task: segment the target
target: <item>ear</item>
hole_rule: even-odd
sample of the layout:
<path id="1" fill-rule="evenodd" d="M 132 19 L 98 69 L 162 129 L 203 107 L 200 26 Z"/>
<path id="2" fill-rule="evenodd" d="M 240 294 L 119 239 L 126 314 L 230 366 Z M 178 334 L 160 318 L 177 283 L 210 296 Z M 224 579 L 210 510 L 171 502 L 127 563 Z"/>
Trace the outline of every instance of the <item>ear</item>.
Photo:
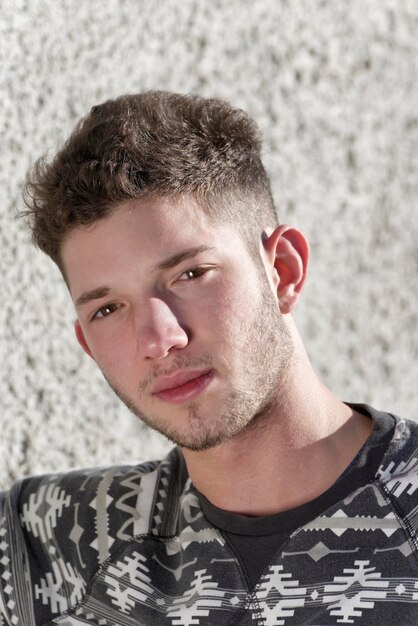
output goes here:
<path id="1" fill-rule="evenodd" d="M 283 314 L 289 313 L 295 308 L 304 284 L 307 272 L 309 256 L 309 247 L 304 235 L 297 229 L 286 225 L 282 225 L 273 230 L 265 231 L 263 237 L 263 245 L 266 253 L 269 266 L 272 272 L 274 285 L 277 290 L 278 299 L 280 310 Z"/>
<path id="2" fill-rule="evenodd" d="M 75 333 L 78 341 L 81 346 L 86 353 L 92 358 L 94 359 L 87 342 L 79 320 L 77 319 L 74 324 Z"/>

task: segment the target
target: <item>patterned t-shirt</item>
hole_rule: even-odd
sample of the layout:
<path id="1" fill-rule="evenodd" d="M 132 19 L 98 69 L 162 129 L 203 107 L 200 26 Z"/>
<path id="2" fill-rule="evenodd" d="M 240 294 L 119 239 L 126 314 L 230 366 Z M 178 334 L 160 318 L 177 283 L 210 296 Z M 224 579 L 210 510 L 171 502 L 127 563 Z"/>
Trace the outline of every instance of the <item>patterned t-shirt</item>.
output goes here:
<path id="1" fill-rule="evenodd" d="M 165 460 L 136 466 L 72 471 L 68 473 L 25 479 L 0 496 L 0 624 L 18 625 L 107 626 L 151 626 L 240 625 L 328 626 L 340 624 L 417 626 L 418 618 L 418 424 L 364 408 L 374 421 L 374 431 L 359 456 L 325 496 L 308 503 L 309 517 L 303 516 L 300 508 L 275 518 L 281 540 L 268 544 L 257 573 L 250 576 L 251 558 L 245 562 L 249 549 L 231 541 L 231 530 L 210 511 L 189 480 L 180 451 L 175 448 Z M 293 524 L 285 526 L 290 514 Z"/>

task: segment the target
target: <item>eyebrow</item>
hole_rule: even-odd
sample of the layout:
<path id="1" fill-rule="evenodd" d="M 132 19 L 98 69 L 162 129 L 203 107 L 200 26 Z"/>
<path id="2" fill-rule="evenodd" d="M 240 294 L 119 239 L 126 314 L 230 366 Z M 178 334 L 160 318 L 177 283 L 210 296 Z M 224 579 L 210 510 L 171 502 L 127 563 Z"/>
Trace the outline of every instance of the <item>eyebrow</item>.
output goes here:
<path id="1" fill-rule="evenodd" d="M 180 263 L 184 261 L 194 257 L 201 253 L 209 251 L 212 251 L 216 248 L 204 245 L 195 247 L 189 248 L 181 252 L 175 254 L 171 256 L 159 263 L 155 266 L 154 271 L 159 271 L 164 270 L 171 269 Z"/>
<path id="2" fill-rule="evenodd" d="M 214 250 L 213 247 L 203 245 L 184 250 L 171 256 L 159 263 L 154 267 L 153 271 L 160 271 L 174 268 L 177 265 L 186 260 L 193 258 L 201 253 Z M 102 286 L 89 291 L 83 292 L 75 302 L 76 307 L 84 305 L 93 300 L 104 298 L 109 294 L 110 288 L 106 286 Z"/>
<path id="3" fill-rule="evenodd" d="M 99 287 L 92 290 L 82 293 L 76 301 L 76 307 L 83 305 L 93 300 L 99 299 L 104 297 L 108 295 L 110 288 L 103 286 L 104 287 Z"/>

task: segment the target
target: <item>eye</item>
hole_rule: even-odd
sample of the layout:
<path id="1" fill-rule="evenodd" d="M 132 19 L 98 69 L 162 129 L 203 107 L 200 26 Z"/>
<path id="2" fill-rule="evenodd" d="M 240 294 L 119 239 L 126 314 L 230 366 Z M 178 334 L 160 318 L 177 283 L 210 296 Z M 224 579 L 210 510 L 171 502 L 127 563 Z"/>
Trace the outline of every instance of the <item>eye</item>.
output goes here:
<path id="1" fill-rule="evenodd" d="M 200 277 L 206 273 L 211 268 L 200 267 L 196 267 L 194 268 L 190 268 L 183 272 L 179 278 L 178 280 L 183 281 L 188 281 L 196 279 Z"/>
<path id="2" fill-rule="evenodd" d="M 114 312 L 119 308 L 120 308 L 120 305 L 115 303 L 111 303 L 103 306 L 95 312 L 92 318 L 93 320 L 98 319 L 104 318 L 108 316 Z"/>

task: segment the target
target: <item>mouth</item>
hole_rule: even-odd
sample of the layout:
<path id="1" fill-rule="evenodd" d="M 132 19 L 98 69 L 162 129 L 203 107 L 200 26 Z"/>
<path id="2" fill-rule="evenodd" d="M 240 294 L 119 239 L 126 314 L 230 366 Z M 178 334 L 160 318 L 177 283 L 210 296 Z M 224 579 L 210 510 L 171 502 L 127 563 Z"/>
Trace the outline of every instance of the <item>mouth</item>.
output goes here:
<path id="1" fill-rule="evenodd" d="M 194 371 L 188 370 L 176 373 L 172 376 L 166 378 L 162 378 L 157 381 L 152 390 L 152 395 L 156 396 L 162 401 L 175 404 L 180 403 L 194 399 L 204 391 L 213 379 L 214 375 L 214 370 Z"/>

